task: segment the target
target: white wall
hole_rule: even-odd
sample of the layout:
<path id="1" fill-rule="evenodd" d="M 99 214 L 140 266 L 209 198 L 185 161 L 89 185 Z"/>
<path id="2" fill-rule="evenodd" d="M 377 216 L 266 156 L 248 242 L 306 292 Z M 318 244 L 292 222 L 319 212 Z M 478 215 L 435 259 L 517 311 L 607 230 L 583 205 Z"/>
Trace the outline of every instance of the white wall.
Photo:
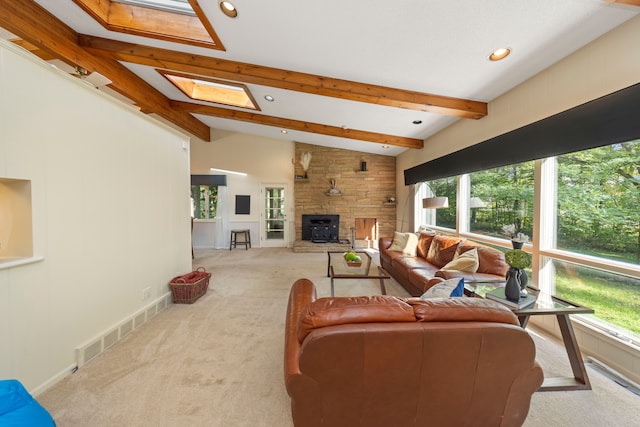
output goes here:
<path id="1" fill-rule="evenodd" d="M 74 78 L 54 70 L 50 66 L 10 44 L 0 40 L 0 177 L 31 180 L 33 208 L 33 255 L 45 257 L 39 262 L 0 270 L 0 378 L 18 378 L 30 390 L 40 388 L 75 365 L 74 349 L 169 293 L 167 282 L 174 276 L 191 270 L 189 204 L 189 158 L 188 137 L 154 121 Z M 142 290 L 148 286 L 152 295 L 144 301 Z"/>
<path id="2" fill-rule="evenodd" d="M 575 53 L 535 76 L 506 94 L 489 103 L 488 116 L 480 120 L 462 120 L 425 141 L 425 148 L 418 150 L 409 150 L 397 157 L 397 193 L 401 202 L 398 206 L 398 218 L 405 218 L 404 231 L 413 229 L 413 205 L 409 195 L 409 187 L 404 186 L 404 170 L 488 139 L 640 82 L 640 50 L 637 45 L 640 38 L 640 15 L 611 31 Z M 640 351 L 614 338 L 597 333 L 587 326 L 574 322 L 579 343 L 583 351 L 594 356 L 635 381 L 640 383 Z M 540 316 L 531 322 L 550 330 L 555 329 L 554 318 L 549 316 Z M 404 226 L 399 219 L 398 230 Z"/>
<path id="3" fill-rule="evenodd" d="M 220 172 L 212 172 L 209 168 L 214 168 L 247 173 L 245 177 L 227 173 L 228 195 L 231 204 L 230 227 L 234 229 L 251 229 L 252 247 L 261 247 L 260 230 L 262 199 L 260 191 L 262 185 L 273 184 L 286 184 L 290 192 L 286 195 L 288 217 L 289 245 L 294 237 L 294 202 L 293 191 L 295 144 L 293 141 L 277 140 L 251 135 L 221 131 L 212 131 L 212 142 L 193 140 L 191 144 L 191 174 L 220 174 Z M 197 222 L 194 226 L 194 247 L 199 248 L 214 247 L 216 227 L 213 223 Z M 235 195 L 251 195 L 250 215 L 235 215 Z M 226 235 L 224 247 L 228 247 L 230 237 Z"/>

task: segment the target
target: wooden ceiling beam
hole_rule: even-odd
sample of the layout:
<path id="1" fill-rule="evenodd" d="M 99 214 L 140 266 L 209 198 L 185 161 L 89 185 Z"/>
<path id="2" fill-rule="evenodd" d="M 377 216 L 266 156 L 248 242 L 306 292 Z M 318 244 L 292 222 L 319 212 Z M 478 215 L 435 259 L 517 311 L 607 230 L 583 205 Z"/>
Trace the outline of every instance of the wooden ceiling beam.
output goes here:
<path id="1" fill-rule="evenodd" d="M 131 99 L 143 110 L 154 113 L 173 124 L 205 141 L 210 141 L 210 128 L 188 113 L 172 111 L 169 99 L 146 82 L 118 62 L 104 57 L 96 57 L 78 45 L 78 36 L 76 32 L 32 0 L 0 1 L 0 26 L 48 54 L 67 62 L 80 66 L 90 72 L 97 71 L 112 81 L 110 87 Z"/>
<path id="2" fill-rule="evenodd" d="M 277 117 L 255 113 L 205 105 L 176 101 L 171 101 L 171 105 L 175 110 L 221 118 L 277 127 L 281 128 L 344 138 L 353 139 L 387 145 L 399 146 L 409 148 L 418 149 L 423 148 L 423 140 L 351 129 L 347 129 L 339 127 Z"/>
<path id="3" fill-rule="evenodd" d="M 115 60 L 226 79 L 234 81 L 254 84 L 361 102 L 448 115 L 464 118 L 479 119 L 487 115 L 487 104 L 482 102 L 429 94 L 362 83 L 285 70 L 238 62 L 124 42 L 80 34 L 79 45 L 96 55 Z"/>

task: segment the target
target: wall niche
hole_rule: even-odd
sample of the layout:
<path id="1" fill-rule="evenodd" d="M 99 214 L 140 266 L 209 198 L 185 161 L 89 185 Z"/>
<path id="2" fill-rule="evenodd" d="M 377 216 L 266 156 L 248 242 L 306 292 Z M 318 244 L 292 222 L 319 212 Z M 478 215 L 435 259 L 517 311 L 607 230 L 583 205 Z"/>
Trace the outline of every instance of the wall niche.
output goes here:
<path id="1" fill-rule="evenodd" d="M 27 180 L 4 178 L 0 178 L 0 262 L 11 261 L 16 259 L 32 257 L 33 253 L 32 216 L 31 181 Z"/>

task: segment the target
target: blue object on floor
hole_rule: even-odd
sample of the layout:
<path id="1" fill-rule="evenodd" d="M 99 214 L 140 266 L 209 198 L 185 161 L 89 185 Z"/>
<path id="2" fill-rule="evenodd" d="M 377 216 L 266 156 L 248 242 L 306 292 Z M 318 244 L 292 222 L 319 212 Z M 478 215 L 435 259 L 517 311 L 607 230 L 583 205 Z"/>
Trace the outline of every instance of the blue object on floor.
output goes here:
<path id="1" fill-rule="evenodd" d="M 0 380 L 0 427 L 54 427 L 55 423 L 53 419 L 46 409 L 39 404 L 27 391 L 19 381 L 15 380 Z"/>

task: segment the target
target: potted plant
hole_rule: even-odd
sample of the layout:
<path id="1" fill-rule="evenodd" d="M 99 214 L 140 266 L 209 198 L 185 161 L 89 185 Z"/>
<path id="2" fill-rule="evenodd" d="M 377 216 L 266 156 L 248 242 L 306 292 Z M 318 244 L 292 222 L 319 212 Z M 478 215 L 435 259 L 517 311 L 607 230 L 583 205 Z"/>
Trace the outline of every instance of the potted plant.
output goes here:
<path id="1" fill-rule="evenodd" d="M 521 249 L 514 249 L 506 252 L 505 255 L 505 260 L 510 267 L 506 275 L 505 295 L 509 300 L 517 302 L 519 299 L 527 296 L 526 287 L 528 280 L 524 269 L 530 266 L 531 260 L 530 255 Z"/>

